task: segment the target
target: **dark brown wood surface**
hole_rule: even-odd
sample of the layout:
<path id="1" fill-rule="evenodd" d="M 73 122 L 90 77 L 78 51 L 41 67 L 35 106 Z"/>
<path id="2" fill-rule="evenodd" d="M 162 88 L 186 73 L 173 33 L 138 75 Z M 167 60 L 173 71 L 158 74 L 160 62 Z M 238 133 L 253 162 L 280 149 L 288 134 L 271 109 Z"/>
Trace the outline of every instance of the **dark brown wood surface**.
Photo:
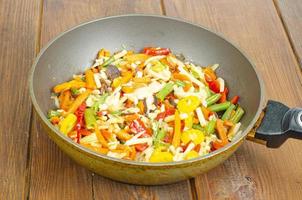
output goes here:
<path id="1" fill-rule="evenodd" d="M 285 30 L 288 35 L 289 39 L 294 51 L 296 57 L 299 63 L 301 68 L 302 68 L 302 4 L 300 0 L 274 0 L 275 2 L 276 8 L 281 18 L 284 25 Z"/>
<path id="2" fill-rule="evenodd" d="M 44 45 L 55 36 L 71 27 L 83 22 L 105 16 L 130 13 L 141 13 L 164 14 L 189 20 L 207 27 L 224 35 L 243 49 L 255 64 L 265 81 L 267 98 L 280 100 L 291 106 L 302 106 L 302 78 L 297 59 L 301 59 L 301 25 L 301 15 L 302 1 L 292 0 L 287 1 L 275 0 L 253 0 L 247 1 L 239 0 L 191 0 L 187 1 L 177 0 L 116 0 L 112 1 L 102 0 L 43 0 L 31 1 L 27 0 L 15 1 L 0 1 L 0 36 L 1 110 L 0 121 L 1 125 L 0 138 L 0 199 L 162 199 L 299 199 L 302 195 L 302 162 L 301 141 L 289 140 L 280 149 L 268 149 L 263 146 L 247 142 L 228 160 L 222 165 L 203 175 L 191 180 L 165 186 L 136 186 L 118 183 L 94 174 L 76 164 L 64 154 L 57 147 L 46 135 L 32 110 L 27 85 L 27 74 L 35 56 Z"/>

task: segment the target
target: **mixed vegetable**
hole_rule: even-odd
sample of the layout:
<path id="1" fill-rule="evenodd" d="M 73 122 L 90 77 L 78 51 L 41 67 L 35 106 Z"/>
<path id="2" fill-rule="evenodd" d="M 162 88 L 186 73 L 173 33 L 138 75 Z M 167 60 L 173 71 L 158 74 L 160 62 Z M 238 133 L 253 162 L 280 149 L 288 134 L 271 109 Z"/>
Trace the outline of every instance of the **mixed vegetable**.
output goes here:
<path id="1" fill-rule="evenodd" d="M 215 64 L 211 66 L 203 67 L 198 66 L 184 59 L 183 55 L 175 55 L 167 48 L 146 47 L 142 52 L 136 53 L 132 51 L 123 50 L 112 54 L 107 50 L 103 49 L 99 51 L 94 65 L 86 70 L 84 74 L 74 75 L 72 80 L 55 86 L 52 97 L 55 101 L 57 108 L 49 111 L 48 116 L 52 124 L 56 126 L 61 132 L 76 142 L 94 151 L 111 157 L 146 162 L 166 162 L 186 160 L 207 154 L 228 144 L 236 134 L 239 134 L 240 120 L 245 112 L 238 104 L 239 96 L 234 96 L 229 100 L 227 87 L 224 80 L 216 75 L 215 71 L 219 65 Z"/>

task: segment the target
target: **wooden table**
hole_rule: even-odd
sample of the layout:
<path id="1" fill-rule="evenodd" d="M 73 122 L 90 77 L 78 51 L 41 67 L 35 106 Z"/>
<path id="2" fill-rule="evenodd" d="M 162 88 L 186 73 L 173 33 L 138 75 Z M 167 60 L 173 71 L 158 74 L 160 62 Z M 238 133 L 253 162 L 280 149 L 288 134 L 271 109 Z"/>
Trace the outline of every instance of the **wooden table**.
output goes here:
<path id="1" fill-rule="evenodd" d="M 301 74 L 302 44 L 302 2 L 297 0 L 144 0 L 23 0 L 2 0 L 0 4 L 0 38 L 1 110 L 0 121 L 1 125 L 0 138 L 0 199 L 152 199 L 302 199 L 302 141 L 289 139 L 280 149 L 270 149 L 254 143 L 247 142 L 228 160 L 224 164 L 197 178 L 170 185 L 149 187 L 128 185 L 112 181 L 94 174 L 75 163 L 60 151 L 56 145 L 46 136 L 34 112 L 30 101 L 27 80 L 28 72 L 35 56 L 44 45 L 56 35 L 80 23 L 105 16 L 129 13 L 148 13 L 179 17 L 202 25 L 222 34 L 239 45 L 246 52 L 256 65 L 265 82 L 267 98 L 280 100 L 291 106 L 302 106 L 302 78 Z"/>

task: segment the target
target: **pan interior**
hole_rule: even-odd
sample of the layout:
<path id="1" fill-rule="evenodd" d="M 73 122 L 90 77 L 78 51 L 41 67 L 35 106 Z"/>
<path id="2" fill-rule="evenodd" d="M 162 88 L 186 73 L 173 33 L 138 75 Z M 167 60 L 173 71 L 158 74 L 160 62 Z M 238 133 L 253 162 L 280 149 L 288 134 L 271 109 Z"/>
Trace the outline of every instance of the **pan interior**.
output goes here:
<path id="1" fill-rule="evenodd" d="M 124 16 L 122 17 L 116 17 L 95 21 L 78 27 L 56 39 L 43 53 L 37 62 L 36 67 L 33 73 L 33 90 L 38 106 L 45 115 L 49 109 L 54 107 L 54 102 L 50 99 L 51 89 L 56 84 L 70 79 L 73 75 L 84 71 L 84 69 L 90 66 L 100 48 L 104 48 L 114 51 L 120 50 L 123 45 L 130 49 L 140 50 L 146 46 L 158 46 L 171 48 L 172 52 L 182 53 L 188 58 L 199 64 L 204 66 L 216 63 L 221 64 L 217 71 L 218 75 L 225 79 L 228 87 L 230 90 L 229 96 L 240 95 L 240 105 L 245 109 L 246 113 L 242 121 L 242 129 L 246 128 L 251 122 L 256 114 L 260 105 L 261 99 L 261 86 L 257 75 L 253 67 L 246 57 L 235 47 L 224 39 L 207 30 L 191 24 L 172 19 L 152 16 Z"/>

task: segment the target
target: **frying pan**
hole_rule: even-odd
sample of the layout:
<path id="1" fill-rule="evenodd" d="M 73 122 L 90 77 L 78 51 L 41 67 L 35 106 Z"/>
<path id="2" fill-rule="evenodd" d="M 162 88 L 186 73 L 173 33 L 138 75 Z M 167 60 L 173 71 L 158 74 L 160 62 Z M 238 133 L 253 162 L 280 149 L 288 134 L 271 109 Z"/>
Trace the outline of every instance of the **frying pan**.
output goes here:
<path id="1" fill-rule="evenodd" d="M 42 49 L 34 63 L 29 76 L 30 95 L 35 109 L 50 138 L 70 157 L 81 165 L 100 175 L 122 182 L 144 185 L 156 185 L 170 183 L 194 177 L 211 169 L 220 164 L 235 152 L 246 138 L 259 142 L 266 141 L 268 146 L 276 147 L 283 143 L 288 136 L 298 137 L 292 131 L 301 132 L 301 109 L 291 109 L 278 102 L 270 101 L 265 111 L 264 93 L 263 84 L 254 66 L 244 53 L 224 38 L 200 26 L 169 17 L 146 15 L 124 15 L 100 19 L 80 25 L 60 35 Z M 120 50 L 123 45 L 138 51 L 147 46 L 154 46 L 169 47 L 173 52 L 181 53 L 197 63 L 204 65 L 218 63 L 222 66 L 217 70 L 218 75 L 225 79 L 230 90 L 230 96 L 241 95 L 240 103 L 246 112 L 242 120 L 242 133 L 236 136 L 231 143 L 220 149 L 203 156 L 190 160 L 166 163 L 146 163 L 117 159 L 96 153 L 72 141 L 66 136 L 58 131 L 48 120 L 46 116 L 47 111 L 54 106 L 50 98 L 51 88 L 58 83 L 68 80 L 74 74 L 81 72 L 91 65 L 96 53 L 101 47 L 114 51 Z"/>

